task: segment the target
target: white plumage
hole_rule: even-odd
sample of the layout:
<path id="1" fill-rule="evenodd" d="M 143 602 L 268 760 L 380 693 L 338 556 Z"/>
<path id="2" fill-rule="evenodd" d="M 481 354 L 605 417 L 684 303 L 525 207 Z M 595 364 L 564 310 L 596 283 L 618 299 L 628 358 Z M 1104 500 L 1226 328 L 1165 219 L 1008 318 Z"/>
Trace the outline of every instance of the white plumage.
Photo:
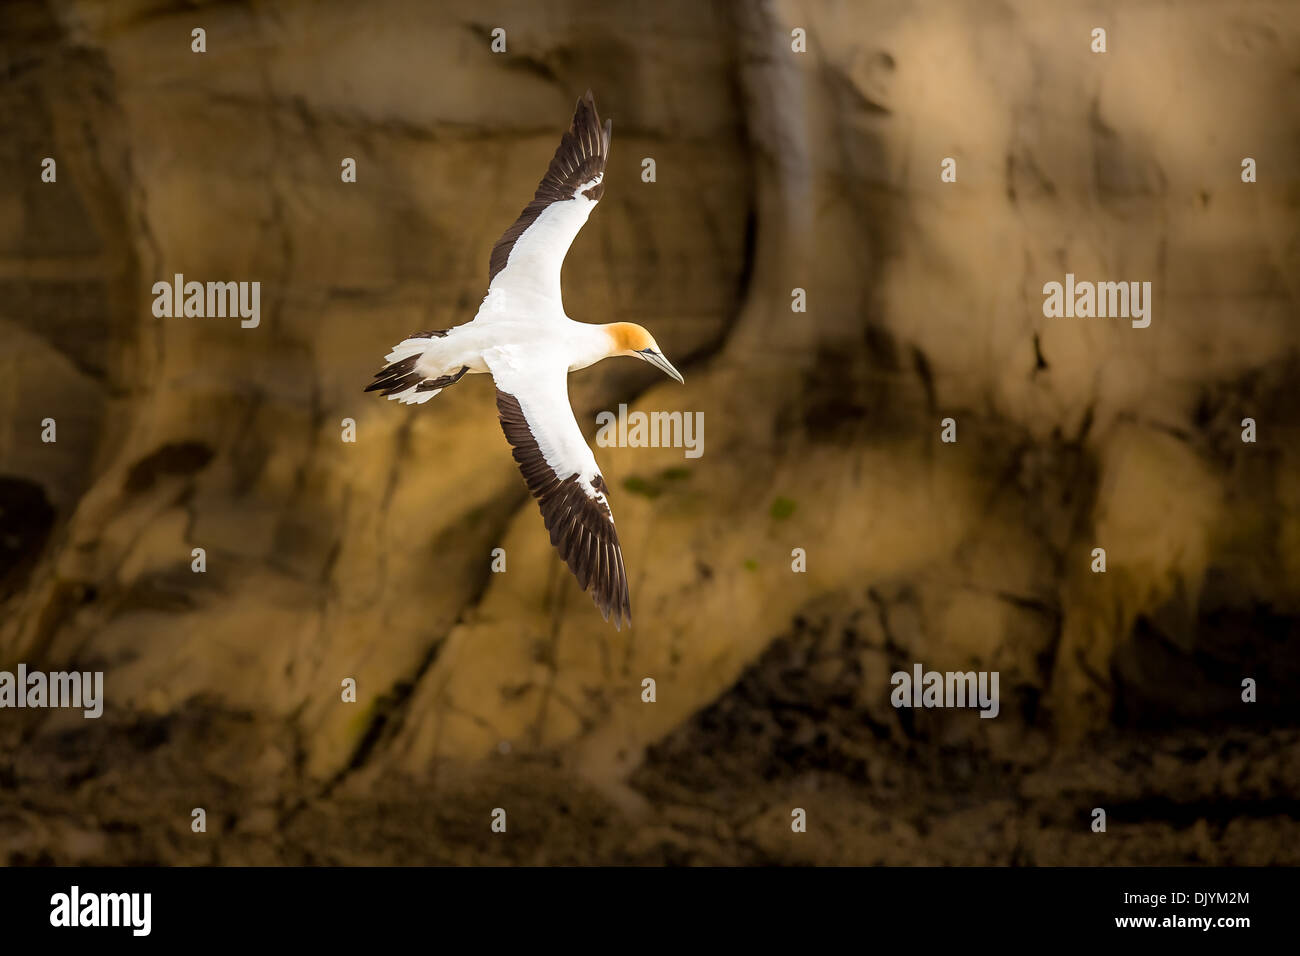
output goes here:
<path id="1" fill-rule="evenodd" d="M 612 613 L 616 627 L 631 619 L 627 579 L 604 479 L 573 415 L 567 392 L 567 374 L 614 355 L 635 356 L 682 380 L 646 329 L 630 323 L 594 325 L 572 321 L 563 310 L 560 272 L 569 247 L 602 196 L 611 127 L 600 123 L 590 91 L 578 102 L 572 122 L 532 200 L 493 248 L 489 266 L 489 289 L 474 319 L 463 326 L 415 334 L 396 345 L 384 359 L 387 363 L 368 388 L 404 404 L 423 404 L 468 373 L 490 373 L 496 382 L 499 420 L 530 491 L 536 497 L 553 544 L 608 620 Z"/>

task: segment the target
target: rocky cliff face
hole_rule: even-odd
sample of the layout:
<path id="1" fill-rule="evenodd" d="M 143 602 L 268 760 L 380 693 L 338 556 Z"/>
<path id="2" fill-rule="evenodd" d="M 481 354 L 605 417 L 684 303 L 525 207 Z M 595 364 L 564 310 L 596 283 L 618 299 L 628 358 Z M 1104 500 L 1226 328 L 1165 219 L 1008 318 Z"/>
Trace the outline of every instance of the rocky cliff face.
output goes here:
<path id="1" fill-rule="evenodd" d="M 5 196 L 0 197 L 0 662 L 104 670 L 108 711 L 101 722 L 4 712 L 13 793 L 46 793 L 48 812 L 4 817 L 10 858 L 275 860 L 554 859 L 1044 862 L 1280 859 L 1278 799 L 1294 787 L 1300 557 L 1297 362 L 1300 17 L 1285 3 L 1049 7 L 1038 3 L 706 4 L 422 4 L 391 0 L 364 5 L 17 4 L 2 38 Z M 485 288 L 488 250 L 534 189 L 577 95 L 589 86 L 615 129 L 605 197 L 567 259 L 565 305 L 575 319 L 644 323 L 687 376 L 685 387 L 618 360 L 573 375 L 572 404 L 589 436 L 599 409 L 702 411 L 705 450 L 599 448 L 631 577 L 635 627 L 614 633 L 553 555 L 497 426 L 492 390 L 473 378 L 413 410 L 361 393 L 385 350 L 410 331 L 469 320 Z M 936 670 L 998 670 L 1001 716 L 893 708 L 889 675 L 919 662 Z M 154 315 L 152 286 L 179 273 L 188 279 L 261 282 L 261 322 Z M 1043 284 L 1078 280 L 1151 282 L 1150 322 L 1044 316 Z M 480 850 L 479 819 L 510 798 L 533 821 L 533 842 Z M 1089 809 L 1113 804 L 1133 839 L 1097 849 L 1086 838 Z M 792 799 L 841 822 L 803 845 L 785 833 Z M 229 841 L 196 848 L 187 829 L 192 805 L 219 813 Z M 605 828 L 554 827 L 557 792 Z M 374 799 L 393 814 L 396 836 L 358 826 Z M 1246 677 L 1260 682 L 1258 703 L 1240 701 Z M 490 572 L 492 549 L 505 548 L 507 573 Z M 1258 182 L 1242 183 L 1242 158 L 1257 161 Z M 1091 52 L 1093 28 L 1107 30 L 1107 53 Z"/>

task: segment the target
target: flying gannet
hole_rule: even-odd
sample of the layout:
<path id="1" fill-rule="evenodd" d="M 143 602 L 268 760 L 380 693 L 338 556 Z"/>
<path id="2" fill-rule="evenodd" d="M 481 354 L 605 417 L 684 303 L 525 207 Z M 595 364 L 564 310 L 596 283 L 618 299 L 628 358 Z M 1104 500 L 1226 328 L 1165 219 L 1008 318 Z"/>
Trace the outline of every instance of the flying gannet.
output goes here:
<path id="1" fill-rule="evenodd" d="M 664 356 L 653 336 L 641 326 L 625 322 L 597 325 L 573 321 L 565 314 L 561 297 L 561 266 L 571 243 L 604 193 L 603 179 L 610 145 L 611 123 L 601 126 L 590 89 L 576 104 L 574 117 L 532 199 L 493 247 L 489 261 L 489 289 L 473 321 L 453 328 L 412 334 L 393 348 L 368 388 L 407 405 L 426 402 L 469 373 L 491 373 L 495 382 L 500 423 L 530 492 L 537 500 L 552 543 L 585 590 L 589 591 L 606 621 L 612 615 L 616 628 L 631 621 L 626 571 L 609 503 L 607 486 L 571 410 L 566 375 L 614 355 L 644 359 L 681 383 L 683 377 Z"/>

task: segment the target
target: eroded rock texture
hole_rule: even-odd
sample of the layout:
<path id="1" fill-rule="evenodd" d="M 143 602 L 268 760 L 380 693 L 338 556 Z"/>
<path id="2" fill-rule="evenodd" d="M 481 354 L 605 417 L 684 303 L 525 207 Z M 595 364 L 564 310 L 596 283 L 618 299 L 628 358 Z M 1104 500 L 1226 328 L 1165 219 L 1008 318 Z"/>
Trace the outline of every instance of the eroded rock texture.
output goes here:
<path id="1" fill-rule="evenodd" d="M 1124 4 L 958 3 L 424 3 L 385 0 L 368 4 L 21 3 L 8 7 L 0 44 L 6 135 L 0 149 L 0 664 L 105 670 L 105 718 L 0 711 L 0 845 L 10 861 L 367 862 L 1295 862 L 1296 711 L 1300 565 L 1300 413 L 1295 398 L 1300 257 L 1300 14 L 1286 2 Z M 614 633 L 553 555 L 497 426 L 491 387 L 473 378 L 414 410 L 361 393 L 382 354 L 406 332 L 467 322 L 484 292 L 489 248 L 531 194 L 576 96 L 589 86 L 615 131 L 605 196 L 565 266 L 567 312 L 579 320 L 645 323 L 688 378 L 683 387 L 636 363 L 611 361 L 572 376 L 572 403 L 589 435 L 598 409 L 703 411 L 705 450 L 600 448 L 631 578 L 635 627 Z M 998 670 L 1002 714 L 894 709 L 889 675 L 918 661 L 935 670 Z M 153 316 L 151 286 L 174 276 L 262 282 L 261 324 Z M 1152 282 L 1152 322 L 1043 317 L 1043 283 L 1078 278 Z M 488 841 L 488 812 L 507 805 L 517 841 Z M 197 844 L 188 827 L 190 807 L 206 806 L 217 838 Z M 1092 840 L 1088 813 L 1111 807 L 1109 839 Z M 789 833 L 790 807 L 810 808 L 810 833 Z M 1259 703 L 1240 702 L 1244 677 L 1259 681 Z M 1109 53 L 1090 52 L 1095 26 L 1107 29 Z M 489 572 L 494 547 L 506 548 L 508 573 Z M 1259 182 L 1240 182 L 1244 156 L 1257 160 Z M 342 158 L 356 158 L 357 183 L 340 182 Z M 956 159 L 957 183 L 940 183 L 942 158 Z M 57 183 L 40 182 L 44 156 L 57 159 Z M 791 573 L 791 549 L 807 550 L 807 573 Z M 358 703 L 339 701 L 345 677 L 357 680 Z M 496 26 L 507 30 L 507 53 L 488 50 Z M 957 443 L 939 442 L 943 418 L 956 420 Z M 207 53 L 190 52 L 193 28 L 206 29 Z M 793 28 L 806 30 L 808 53 L 791 52 Z"/>

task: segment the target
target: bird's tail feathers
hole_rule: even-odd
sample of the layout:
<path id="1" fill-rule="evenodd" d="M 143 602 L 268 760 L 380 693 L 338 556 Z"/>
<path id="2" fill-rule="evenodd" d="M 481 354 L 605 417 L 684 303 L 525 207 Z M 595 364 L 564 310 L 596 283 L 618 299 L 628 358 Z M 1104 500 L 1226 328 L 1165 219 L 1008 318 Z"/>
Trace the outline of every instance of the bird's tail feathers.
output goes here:
<path id="1" fill-rule="evenodd" d="M 416 333 L 399 343 L 385 356 L 386 366 L 374 375 L 375 380 L 366 387 L 365 391 L 378 391 L 385 396 L 405 404 L 421 404 L 433 398 L 444 388 L 460 380 L 468 372 L 468 367 L 462 367 L 453 374 L 446 374 L 430 377 L 417 370 L 416 365 L 430 346 L 432 339 L 447 335 L 444 329 L 429 332 Z"/>

